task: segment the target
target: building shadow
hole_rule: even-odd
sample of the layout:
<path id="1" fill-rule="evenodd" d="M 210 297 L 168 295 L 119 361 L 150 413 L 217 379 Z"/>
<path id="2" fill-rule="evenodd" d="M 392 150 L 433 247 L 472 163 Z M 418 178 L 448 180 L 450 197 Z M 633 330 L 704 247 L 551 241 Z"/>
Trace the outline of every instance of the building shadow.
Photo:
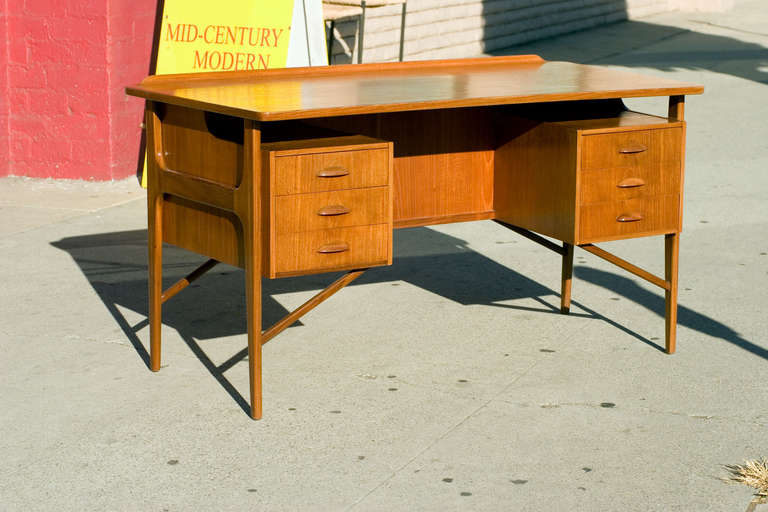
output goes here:
<path id="1" fill-rule="evenodd" d="M 483 0 L 481 4 L 481 19 L 476 23 L 471 22 L 473 10 L 469 8 L 465 31 L 468 38 L 478 37 L 481 51 L 490 55 L 537 54 L 548 60 L 562 60 L 586 64 L 599 64 L 649 68 L 667 71 L 682 69 L 716 71 L 760 83 L 768 83 L 768 48 L 731 37 L 710 34 L 693 30 L 628 18 L 632 7 L 637 15 L 638 1 L 629 6 L 627 0 L 585 0 L 581 2 L 553 2 L 549 0 Z M 438 49 L 423 48 L 417 39 L 426 37 L 458 44 L 467 44 L 456 32 L 456 21 L 449 18 L 456 12 L 449 9 L 434 9 L 429 32 L 425 34 L 423 26 L 407 26 L 421 23 L 424 8 L 414 2 L 408 7 L 412 17 L 407 17 L 405 36 L 405 60 L 420 59 L 422 53 Z M 352 63 L 357 26 L 356 18 L 337 25 L 332 64 Z M 397 35 L 393 28 L 386 41 L 394 41 Z"/>
<path id="2" fill-rule="evenodd" d="M 537 54 L 547 60 L 656 69 L 665 72 L 682 69 L 693 70 L 705 70 L 734 76 L 759 83 L 768 84 L 768 47 L 743 41 L 735 38 L 704 33 L 678 27 L 625 19 L 616 22 L 515 45 L 499 48 L 488 44 L 486 52 L 491 55 Z"/>
<path id="3" fill-rule="evenodd" d="M 669 71 L 680 69 L 716 71 L 760 83 L 768 83 L 768 48 L 731 37 L 710 34 L 689 29 L 628 18 L 631 10 L 637 16 L 638 9 L 649 8 L 636 1 L 630 6 L 626 0 L 585 0 L 581 2 L 553 2 L 549 0 L 482 0 L 480 7 L 480 19 L 475 24 L 475 11 L 467 6 L 467 17 L 462 30 L 466 37 L 457 35 L 456 9 L 431 9 L 429 31 L 425 32 L 423 22 L 425 7 L 409 3 L 405 34 L 405 60 L 421 59 L 440 48 L 423 47 L 421 39 L 428 38 L 465 46 L 471 38 L 479 38 L 479 44 L 471 46 L 489 55 L 537 54 L 548 60 L 647 68 Z M 353 17 L 336 24 L 332 64 L 353 63 L 358 18 Z M 394 44 L 398 34 L 391 20 L 386 26 L 392 25 L 385 39 L 373 37 L 367 39 L 381 45 L 383 40 Z M 396 13 L 394 8 L 387 12 L 393 20 Z M 369 23 L 369 30 L 375 30 L 373 23 Z"/>

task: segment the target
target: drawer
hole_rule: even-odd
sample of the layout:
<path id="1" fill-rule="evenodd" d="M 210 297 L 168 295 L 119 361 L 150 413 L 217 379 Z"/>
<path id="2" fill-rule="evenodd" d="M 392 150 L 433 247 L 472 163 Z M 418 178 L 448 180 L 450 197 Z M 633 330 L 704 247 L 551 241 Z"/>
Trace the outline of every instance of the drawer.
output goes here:
<path id="1" fill-rule="evenodd" d="M 643 197 L 678 194 L 680 190 L 681 167 L 680 162 L 669 161 L 665 162 L 649 162 L 642 166 L 632 167 L 615 167 L 593 171 L 585 171 L 580 174 L 580 198 L 581 204 L 587 204 L 601 202 L 613 202 Z"/>
<path id="2" fill-rule="evenodd" d="M 666 163 L 679 165 L 681 160 L 682 142 L 682 128 L 676 127 L 663 129 L 643 130 L 591 135 L 584 135 L 583 140 L 581 162 L 582 171 L 623 167 L 639 168 Z"/>
<path id="3" fill-rule="evenodd" d="M 597 203 L 580 207 L 580 215 L 579 244 L 602 240 L 606 240 L 637 236 L 646 234 L 679 231 L 679 204 L 680 200 L 678 195 L 663 195 L 615 202 Z"/>
<path id="4" fill-rule="evenodd" d="M 281 196 L 276 197 L 274 215 L 275 219 L 274 228 L 278 234 L 334 228 L 388 223 L 390 218 L 389 187 L 381 187 Z"/>
<path id="5" fill-rule="evenodd" d="M 307 154 L 279 156 L 275 157 L 274 195 L 284 195 L 369 187 L 386 186 L 389 180 L 389 151 L 385 149 L 362 149 L 360 150 L 330 151 Z"/>
<path id="6" fill-rule="evenodd" d="M 276 237 L 274 265 L 274 274 L 278 276 L 385 265 L 391 264 L 391 228 L 389 224 L 374 225 L 281 234 Z"/>

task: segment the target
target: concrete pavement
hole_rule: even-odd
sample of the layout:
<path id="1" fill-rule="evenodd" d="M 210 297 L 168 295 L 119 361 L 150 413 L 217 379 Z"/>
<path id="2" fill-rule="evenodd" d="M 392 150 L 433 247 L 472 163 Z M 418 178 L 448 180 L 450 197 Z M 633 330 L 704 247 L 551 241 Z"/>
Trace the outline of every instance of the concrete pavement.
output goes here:
<path id="1" fill-rule="evenodd" d="M 750 489 L 722 483 L 723 465 L 768 455 L 768 312 L 768 11 L 761 1 L 745 1 L 726 14 L 668 13 L 511 49 L 509 53 L 539 53 L 546 58 L 610 65 L 706 85 L 705 95 L 688 98 L 685 229 L 681 245 L 678 354 L 663 355 L 663 293 L 583 251 L 577 251 L 572 315 L 557 314 L 560 265 L 557 256 L 488 221 L 397 231 L 394 266 L 369 273 L 285 331 L 264 349 L 265 418 L 253 423 L 244 412 L 247 388 L 242 272 L 220 267 L 165 306 L 164 369 L 155 375 L 146 368 L 146 219 L 144 197 L 134 180 L 107 184 L 0 179 L 0 510 L 325 510 L 718 511 L 745 510 Z M 334 276 L 315 276 L 265 282 L 265 325 L 277 319 L 328 283 Z M 609 244 L 613 251 L 662 274 L 663 241 L 646 239 Z M 186 273 L 202 258 L 170 248 L 165 267 L 169 281 Z M 667 112 L 664 100 L 634 100 L 629 106 L 654 113 Z"/>

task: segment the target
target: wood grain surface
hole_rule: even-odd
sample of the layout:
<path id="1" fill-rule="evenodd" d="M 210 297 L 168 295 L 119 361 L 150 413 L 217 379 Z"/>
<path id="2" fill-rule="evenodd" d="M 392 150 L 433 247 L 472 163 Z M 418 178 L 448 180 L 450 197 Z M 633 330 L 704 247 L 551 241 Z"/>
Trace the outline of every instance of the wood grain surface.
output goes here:
<path id="1" fill-rule="evenodd" d="M 675 130 L 635 130 L 617 133 L 584 136 L 584 151 L 582 157 L 582 169 L 586 171 L 591 170 L 618 167 L 632 167 L 637 168 L 665 161 L 679 163 L 681 144 L 680 137 L 681 129 Z"/>
<path id="2" fill-rule="evenodd" d="M 277 235 L 276 238 L 274 268 L 276 277 L 349 269 L 360 268 L 391 264 L 390 251 L 392 234 L 391 225 L 387 224 L 350 227 Z M 319 252 L 324 247 L 345 244 L 349 249 L 336 252 Z"/>
<path id="3" fill-rule="evenodd" d="M 496 151 L 494 181 L 494 208 L 496 212 L 496 219 L 573 244 L 577 243 L 575 232 L 578 212 L 577 202 L 578 134 L 575 130 L 565 129 L 555 123 L 539 123 L 518 119 L 509 121 L 521 132 Z"/>
<path id="4" fill-rule="evenodd" d="M 598 99 L 699 94 L 703 92 L 702 86 L 601 67 L 563 62 L 548 62 L 535 55 L 490 58 L 445 60 L 254 71 L 151 76 L 136 86 L 126 88 L 128 94 L 153 100 L 262 121 L 326 117 L 343 115 L 476 106 Z"/>
<path id="5" fill-rule="evenodd" d="M 383 187 L 356 189 L 275 197 L 275 230 L 277 234 L 362 225 L 389 223 L 390 209 L 390 189 L 387 185 Z M 324 208 L 332 214 L 324 214 L 320 211 Z M 340 208 L 328 208 L 333 206 L 346 208 L 346 212 Z"/>
<path id="6" fill-rule="evenodd" d="M 580 208 L 580 221 L 579 238 L 581 243 L 603 241 L 661 234 L 671 233 L 679 230 L 678 223 L 679 195 L 654 196 L 613 202 L 596 203 L 589 205 L 585 205 Z M 632 217 L 639 219 L 631 222 Z M 620 221 L 620 216 L 627 219 Z"/>
<path id="7" fill-rule="evenodd" d="M 681 178 L 682 144 L 682 127 L 673 126 L 664 130 L 646 130 L 598 135 L 590 135 L 583 137 L 581 184 L 581 202 L 585 204 L 607 201 L 617 201 L 654 195 L 679 194 Z M 641 143 L 645 148 L 642 152 L 632 153 L 621 153 L 621 149 L 636 143 Z"/>
<path id="8" fill-rule="evenodd" d="M 394 150 L 394 221 L 400 228 L 490 217 L 477 215 L 493 211 L 493 161 L 497 135 L 495 115 L 492 108 L 462 108 L 452 109 L 336 117 L 320 120 L 312 120 L 312 124 L 325 129 L 345 130 L 392 142 Z"/>
<path id="9" fill-rule="evenodd" d="M 278 196 L 304 193 L 388 185 L 389 174 L 388 149 L 360 149 L 351 151 L 327 151 L 300 155 L 283 156 L 282 152 L 275 157 L 274 194 Z M 331 170 L 344 172 L 322 172 Z"/>

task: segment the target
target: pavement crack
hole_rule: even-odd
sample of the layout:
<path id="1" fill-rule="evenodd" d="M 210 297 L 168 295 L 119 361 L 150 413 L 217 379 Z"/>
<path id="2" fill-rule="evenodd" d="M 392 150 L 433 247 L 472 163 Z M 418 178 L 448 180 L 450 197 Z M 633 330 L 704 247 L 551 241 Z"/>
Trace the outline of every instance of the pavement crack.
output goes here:
<path id="1" fill-rule="evenodd" d="M 523 377 L 531 371 L 539 361 L 533 361 L 530 366 L 523 371 L 511 382 L 492 398 L 484 400 L 482 404 L 469 413 L 463 418 L 452 426 L 447 429 L 444 433 L 437 437 L 396 469 L 387 477 L 346 508 L 347 511 L 351 511 L 377 490 L 385 485 L 393 479 L 397 474 L 410 465 L 424 453 L 431 448 L 444 439 L 462 425 L 469 419 L 485 408 L 499 396 L 507 391 L 515 382 Z"/>
<path id="2" fill-rule="evenodd" d="M 113 344 L 125 346 L 129 344 L 125 340 L 112 338 L 113 339 L 103 339 L 88 337 L 82 337 L 78 335 L 72 334 L 68 334 L 63 337 L 64 341 L 75 342 L 94 343 Z"/>
<path id="3" fill-rule="evenodd" d="M 765 423 L 760 421 L 759 419 L 753 419 L 749 420 L 742 418 L 715 415 L 711 414 L 691 413 L 679 411 L 668 411 L 651 409 L 646 409 L 648 413 L 653 414 L 684 417 L 708 421 L 731 422 L 737 422 L 741 424 L 752 424 L 756 426 L 765 426 Z"/>
<path id="4" fill-rule="evenodd" d="M 766 426 L 766 422 L 759 417 L 749 419 L 711 414 L 695 413 L 676 411 L 661 410 L 643 407 L 637 409 L 630 407 L 628 408 L 622 407 L 622 409 L 637 412 L 643 412 L 647 414 L 683 417 L 705 421 L 730 422 L 736 422 L 740 424 L 749 424 L 760 427 Z M 538 403 L 503 400 L 498 400 L 501 402 L 522 407 L 528 407 L 537 406 L 543 409 L 555 409 L 563 407 L 578 407 L 596 409 L 603 408 L 612 409 L 616 408 L 616 404 L 612 402 L 548 402 Z"/>
<path id="5" fill-rule="evenodd" d="M 768 33 L 765 33 L 747 30 L 737 28 L 725 25 L 714 23 L 708 21 L 696 20 L 687 20 L 693 23 L 705 25 L 713 27 L 720 28 L 732 31 L 743 34 L 759 35 L 760 36 L 768 37 Z"/>

